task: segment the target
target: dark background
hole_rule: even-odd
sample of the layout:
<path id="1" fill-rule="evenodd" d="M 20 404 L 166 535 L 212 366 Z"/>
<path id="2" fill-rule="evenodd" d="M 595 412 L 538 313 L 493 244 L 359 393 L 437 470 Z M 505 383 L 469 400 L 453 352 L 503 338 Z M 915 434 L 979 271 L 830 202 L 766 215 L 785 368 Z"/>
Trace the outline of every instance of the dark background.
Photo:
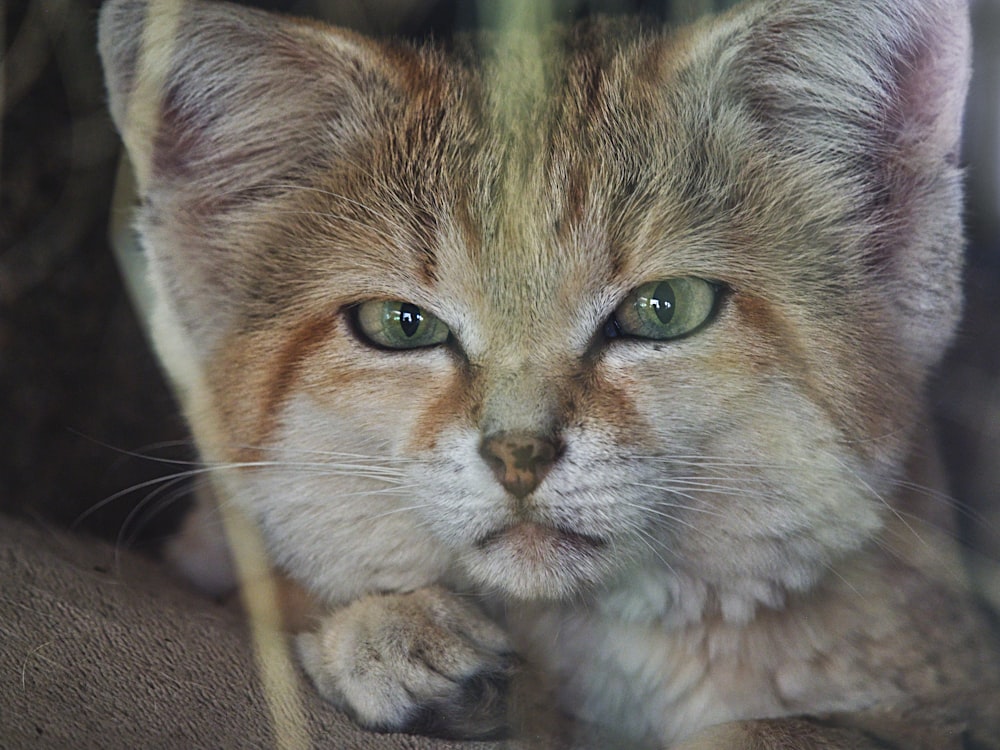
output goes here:
<path id="1" fill-rule="evenodd" d="M 158 481 L 182 471 L 193 456 L 185 430 L 131 310 L 107 240 L 110 201 L 117 166 L 118 142 L 107 116 L 95 44 L 96 0 L 0 0 L 4 57 L 0 93 L 2 140 L 0 147 L 0 511 L 80 528 L 131 546 L 155 546 L 185 503 L 186 485 Z M 933 399 L 967 539 L 992 560 L 1000 554 L 1000 452 L 1000 216 L 1000 134 L 1000 1 L 980 0 L 973 7 L 977 42 L 975 79 L 970 97 L 965 156 L 969 171 L 969 305 L 961 336 L 935 383 Z M 255 3 L 330 19 L 368 32 L 446 35 L 451 28 L 476 25 L 474 4 L 428 0 L 316 1 Z M 625 2 L 558 0 L 559 15 L 568 18 L 590 9 L 606 12 L 639 9 L 648 14 L 685 20 L 713 6 L 711 0 Z"/>

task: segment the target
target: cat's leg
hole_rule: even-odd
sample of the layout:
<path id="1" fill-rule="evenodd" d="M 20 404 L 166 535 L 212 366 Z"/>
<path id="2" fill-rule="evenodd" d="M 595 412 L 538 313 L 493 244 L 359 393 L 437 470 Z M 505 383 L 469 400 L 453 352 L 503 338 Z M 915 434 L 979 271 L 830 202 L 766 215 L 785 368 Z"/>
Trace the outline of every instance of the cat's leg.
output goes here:
<path id="1" fill-rule="evenodd" d="M 963 750 L 967 748 L 994 747 L 977 744 L 952 722 L 943 722 L 937 725 L 883 716 L 874 721 L 867 721 L 865 730 L 809 717 L 795 717 L 731 722 L 710 727 L 674 747 L 670 750 L 904 750 Z M 848 717 L 845 723 L 851 723 Z"/>
<path id="2" fill-rule="evenodd" d="M 885 750 L 888 746 L 859 732 L 837 727 L 829 727 L 804 718 L 789 718 L 732 722 L 709 727 L 680 744 L 672 746 L 671 750 Z"/>
<path id="3" fill-rule="evenodd" d="M 492 738 L 504 735 L 507 725 L 507 691 L 514 672 L 515 660 L 506 634 L 471 603 L 437 586 L 408 592 L 369 595 L 325 616 L 318 631 L 299 635 L 296 642 L 303 665 L 323 696 L 353 714 L 359 723 L 374 730 L 412 732 L 459 738 Z"/>

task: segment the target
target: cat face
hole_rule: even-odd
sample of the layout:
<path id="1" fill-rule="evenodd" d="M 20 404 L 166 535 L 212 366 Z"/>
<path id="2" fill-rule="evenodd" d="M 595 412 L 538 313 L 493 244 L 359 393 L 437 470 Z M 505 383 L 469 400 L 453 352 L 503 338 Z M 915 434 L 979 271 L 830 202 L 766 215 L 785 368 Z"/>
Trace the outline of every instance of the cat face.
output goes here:
<path id="1" fill-rule="evenodd" d="M 141 221 L 160 298 L 159 347 L 169 353 L 180 340 L 198 374 L 177 375 L 205 459 L 253 464 L 232 481 L 230 495 L 257 518 L 279 563 L 330 598 L 424 583 L 457 570 L 481 587 L 515 597 L 562 597 L 599 587 L 641 565 L 712 585 L 729 618 L 808 586 L 839 556 L 870 541 L 879 528 L 913 432 L 924 378 L 950 336 L 959 309 L 960 193 L 954 159 L 962 98 L 944 95 L 965 78 L 962 31 L 930 23 L 951 10 L 804 1 L 747 7 L 680 34 L 657 34 L 606 21 L 547 33 L 544 59 L 525 62 L 518 38 L 472 42 L 448 52 L 380 43 L 233 8 L 193 5 L 166 46 L 143 52 L 123 30 L 143 20 L 121 15 L 105 21 L 103 49 L 115 113 L 139 170 L 145 204 Z M 156 118 L 144 122 L 127 101 L 157 63 L 165 81 Z"/>

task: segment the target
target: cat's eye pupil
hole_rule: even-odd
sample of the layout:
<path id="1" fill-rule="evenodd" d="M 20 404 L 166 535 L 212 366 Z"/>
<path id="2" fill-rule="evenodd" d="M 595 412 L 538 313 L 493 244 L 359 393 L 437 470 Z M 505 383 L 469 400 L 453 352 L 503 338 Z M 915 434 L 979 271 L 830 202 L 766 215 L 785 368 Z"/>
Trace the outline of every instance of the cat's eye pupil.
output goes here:
<path id="1" fill-rule="evenodd" d="M 669 323 L 674 314 L 676 302 L 675 295 L 672 286 L 668 283 L 663 282 L 657 285 L 653 293 L 649 299 L 649 305 L 655 312 L 657 317 L 661 323 L 665 324 Z"/>
<path id="2" fill-rule="evenodd" d="M 398 321 L 403 332 L 408 338 L 414 336 L 418 331 L 422 317 L 419 307 L 410 303 L 402 303 L 400 308 Z"/>
<path id="3" fill-rule="evenodd" d="M 415 304 L 399 300 L 385 300 L 375 299 L 359 303 L 353 310 L 354 330 L 364 341 L 385 349 L 393 350 L 414 349 L 438 346 L 448 341 L 450 334 L 448 327 L 436 316 Z"/>

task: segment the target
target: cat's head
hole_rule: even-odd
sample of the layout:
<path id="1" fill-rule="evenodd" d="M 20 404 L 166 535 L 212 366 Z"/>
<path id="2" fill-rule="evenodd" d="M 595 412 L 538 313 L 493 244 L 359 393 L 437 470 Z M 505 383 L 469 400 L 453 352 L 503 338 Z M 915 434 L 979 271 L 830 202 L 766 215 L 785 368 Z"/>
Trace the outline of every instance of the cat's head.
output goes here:
<path id="1" fill-rule="evenodd" d="M 925 378 L 949 340 L 960 311 L 961 183 L 957 162 L 968 53 L 966 10 L 957 0 L 792 0 L 752 4 L 673 35 L 606 21 L 545 33 L 537 60 L 529 36 L 462 42 L 450 49 L 418 48 L 226 6 L 117 0 L 102 14 L 101 41 L 113 112 L 136 167 L 143 204 L 139 220 L 159 294 L 158 337 L 207 460 L 260 462 L 233 491 L 261 522 L 279 562 L 333 598 L 348 590 L 418 584 L 455 564 L 483 586 L 526 597 L 567 595 L 644 562 L 767 602 L 810 584 L 828 564 L 877 533 L 915 430 Z M 723 597 L 723 609 L 738 618 L 746 602 Z"/>

